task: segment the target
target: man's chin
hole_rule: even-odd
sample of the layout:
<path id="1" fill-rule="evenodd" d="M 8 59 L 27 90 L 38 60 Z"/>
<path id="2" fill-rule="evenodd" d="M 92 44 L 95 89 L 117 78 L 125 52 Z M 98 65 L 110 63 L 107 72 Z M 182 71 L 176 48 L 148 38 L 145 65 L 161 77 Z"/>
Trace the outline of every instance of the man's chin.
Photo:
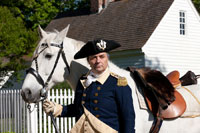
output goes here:
<path id="1" fill-rule="evenodd" d="M 102 69 L 97 69 L 94 71 L 98 74 L 100 74 L 104 72 L 106 70 Z"/>

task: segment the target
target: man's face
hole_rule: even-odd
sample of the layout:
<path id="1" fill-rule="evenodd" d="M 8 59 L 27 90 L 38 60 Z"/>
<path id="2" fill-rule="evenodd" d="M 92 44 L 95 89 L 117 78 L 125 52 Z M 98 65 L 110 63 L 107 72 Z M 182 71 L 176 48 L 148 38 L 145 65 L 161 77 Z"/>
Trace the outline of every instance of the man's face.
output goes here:
<path id="1" fill-rule="evenodd" d="M 100 73 L 104 72 L 108 65 L 108 56 L 106 52 L 103 52 L 98 54 L 90 56 L 89 55 L 88 61 L 90 65 L 92 72 L 96 73 L 97 74 L 102 74 Z"/>

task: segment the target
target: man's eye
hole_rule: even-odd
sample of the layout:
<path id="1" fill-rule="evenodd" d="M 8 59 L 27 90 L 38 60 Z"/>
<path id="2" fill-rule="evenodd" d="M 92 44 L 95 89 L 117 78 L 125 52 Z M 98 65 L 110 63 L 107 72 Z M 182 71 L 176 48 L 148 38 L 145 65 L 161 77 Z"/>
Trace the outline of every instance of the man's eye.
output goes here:
<path id="1" fill-rule="evenodd" d="M 100 58 L 104 58 L 106 56 L 102 55 L 101 54 Z"/>
<path id="2" fill-rule="evenodd" d="M 96 59 L 94 58 L 96 57 L 92 56 L 88 59 L 91 60 Z"/>

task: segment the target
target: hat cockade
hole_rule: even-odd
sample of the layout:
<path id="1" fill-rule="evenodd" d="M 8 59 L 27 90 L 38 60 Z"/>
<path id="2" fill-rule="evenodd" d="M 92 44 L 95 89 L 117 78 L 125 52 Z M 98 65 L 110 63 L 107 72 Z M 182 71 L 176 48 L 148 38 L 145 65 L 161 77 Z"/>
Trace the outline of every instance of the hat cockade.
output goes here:
<path id="1" fill-rule="evenodd" d="M 100 42 L 98 43 L 96 43 L 98 49 L 101 51 L 105 50 L 106 46 L 106 42 L 104 40 L 100 40 Z"/>

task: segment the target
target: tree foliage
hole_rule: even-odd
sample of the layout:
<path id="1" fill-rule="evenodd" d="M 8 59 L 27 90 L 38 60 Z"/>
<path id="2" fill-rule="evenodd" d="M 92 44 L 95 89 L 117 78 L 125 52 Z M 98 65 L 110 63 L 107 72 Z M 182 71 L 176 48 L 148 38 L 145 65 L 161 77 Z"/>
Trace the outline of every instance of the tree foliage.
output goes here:
<path id="1" fill-rule="evenodd" d="M 11 70 L 17 72 L 22 69 L 26 68 L 24 58 L 23 60 L 24 55 L 31 55 L 36 46 L 36 41 L 39 39 L 37 33 L 37 28 L 40 24 L 44 29 L 47 25 L 58 13 L 70 10 L 86 9 L 88 6 L 89 0 L 1 0 L 0 5 L 0 77 L 5 76 L 6 72 Z"/>
<path id="2" fill-rule="evenodd" d="M 34 29 L 38 27 L 38 25 L 41 25 L 42 27 L 46 27 L 49 22 L 59 13 L 64 11 L 82 9 L 80 8 L 85 8 L 85 9 L 89 7 L 89 0 L 46 0 L 3 0 L 4 1 L 0 4 L 6 6 L 7 6 L 15 16 L 19 16 L 23 19 L 26 24 L 27 27 L 30 28 Z"/>
<path id="3" fill-rule="evenodd" d="M 22 56 L 27 54 L 33 49 L 35 45 L 34 45 L 37 39 L 37 34 L 31 30 L 27 30 L 22 19 L 19 17 L 14 17 L 14 16 L 7 7 L 4 7 L 0 6 L 0 60 L 0 66 L 1 70 L 5 70 L 3 69 L 10 70 L 18 70 L 22 68 Z"/>
<path id="4" fill-rule="evenodd" d="M 200 0 L 192 0 L 192 1 L 196 8 L 199 14 L 200 12 Z"/>

